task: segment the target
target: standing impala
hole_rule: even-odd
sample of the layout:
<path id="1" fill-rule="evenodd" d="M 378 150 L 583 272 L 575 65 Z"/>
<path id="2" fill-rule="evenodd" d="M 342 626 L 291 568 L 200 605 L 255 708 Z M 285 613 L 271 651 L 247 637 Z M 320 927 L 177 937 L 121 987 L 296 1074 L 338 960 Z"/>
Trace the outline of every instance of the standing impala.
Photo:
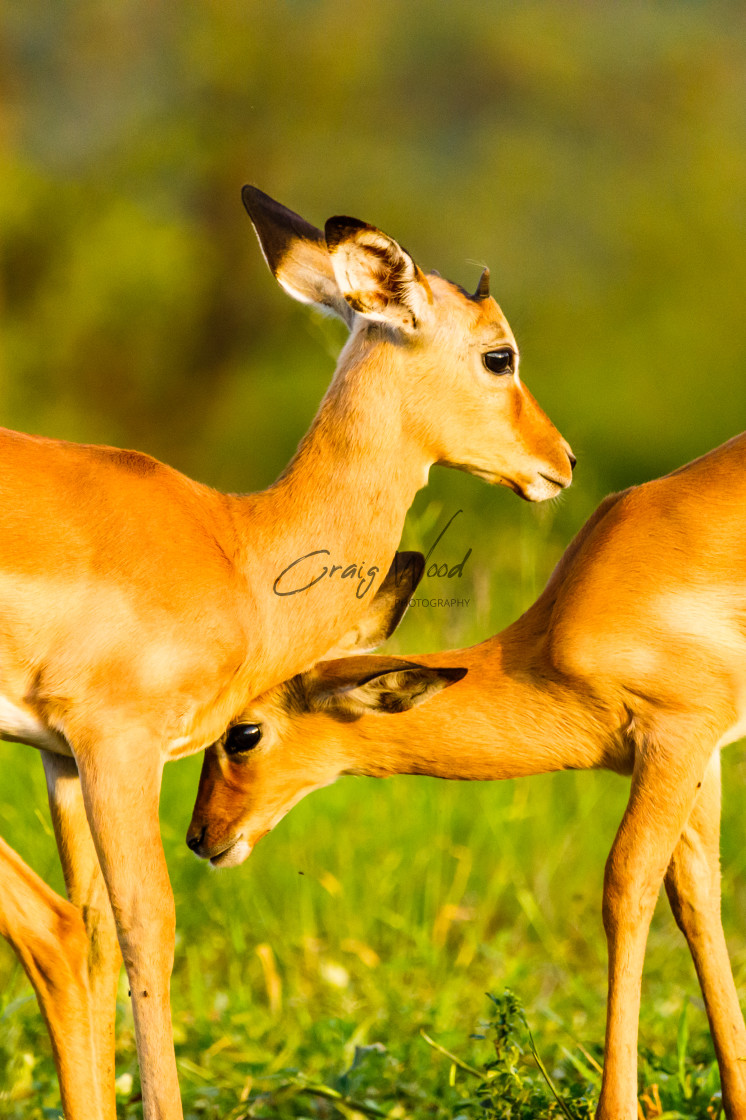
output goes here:
<path id="1" fill-rule="evenodd" d="M 220 866 L 236 865 L 302 796 L 348 772 L 379 777 L 402 773 L 470 780 L 502 779 L 565 769 L 606 768 L 632 777 L 630 800 L 606 865 L 603 914 L 609 949 L 609 990 L 604 1075 L 597 1120 L 634 1120 L 638 1116 L 636 1062 L 641 976 L 649 922 L 663 880 L 676 919 L 688 942 L 704 997 L 721 1075 L 724 1108 L 729 1120 L 746 1118 L 746 1035 L 721 925 L 719 862 L 720 773 L 719 749 L 746 734 L 746 433 L 670 475 L 606 499 L 571 543 L 536 603 L 516 623 L 479 646 L 411 659 L 370 656 L 327 661 L 279 686 L 248 706 L 219 742 L 207 752 L 189 836 L 190 847 Z M 384 598 L 371 602 L 371 617 L 385 608 Z"/>
<path id="2" fill-rule="evenodd" d="M 551 497 L 571 481 L 570 449 L 518 379 L 516 346 L 508 324 L 487 289 L 486 273 L 473 297 L 438 276 L 427 277 L 394 239 L 355 219 L 336 217 L 327 222 L 325 235 L 259 191 L 248 186 L 242 193 L 268 264 L 290 295 L 332 310 L 348 324 L 351 334 L 314 423 L 287 470 L 267 491 L 242 497 L 220 494 L 137 452 L 71 444 L 4 431 L 0 436 L 0 735 L 42 749 L 56 834 L 71 904 L 56 897 L 5 844 L 0 845 L 0 932 L 13 944 L 34 986 L 52 1037 L 66 1120 L 114 1120 L 113 1028 L 119 941 L 131 988 L 145 1120 L 177 1120 L 182 1116 L 171 1033 L 169 985 L 174 945 L 174 907 L 158 827 L 158 802 L 164 762 L 198 751 L 222 736 L 251 697 L 312 664 L 358 622 L 392 560 L 407 509 L 435 463 L 456 466 L 512 488 L 530 501 Z"/>

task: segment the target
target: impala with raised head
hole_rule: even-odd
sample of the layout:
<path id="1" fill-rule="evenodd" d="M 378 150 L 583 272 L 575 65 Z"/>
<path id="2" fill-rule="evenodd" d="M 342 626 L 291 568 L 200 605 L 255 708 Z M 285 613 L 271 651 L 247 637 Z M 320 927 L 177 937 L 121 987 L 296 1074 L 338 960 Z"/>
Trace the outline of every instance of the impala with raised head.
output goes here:
<path id="1" fill-rule="evenodd" d="M 602 913 L 609 946 L 609 991 L 604 1073 L 597 1120 L 634 1120 L 638 1116 L 636 1064 L 641 975 L 649 922 L 663 881 L 676 919 L 688 942 L 703 993 L 721 1075 L 724 1110 L 729 1120 L 746 1118 L 746 1035 L 721 924 L 719 854 L 720 781 L 719 750 L 746 732 L 746 433 L 668 476 L 607 498 L 571 543 L 536 603 L 514 624 L 479 646 L 413 658 L 357 656 L 323 662 L 254 700 L 206 756 L 188 841 L 193 849 L 219 866 L 238 863 L 302 796 L 346 774 L 423 774 L 459 780 L 505 779 L 565 769 L 606 768 L 632 777 L 631 796 L 607 863 Z M 383 600 L 372 600 L 368 627 L 385 604 Z"/>
<path id="2" fill-rule="evenodd" d="M 392 561 L 407 509 L 435 463 L 455 466 L 511 487 L 528 500 L 549 498 L 570 482 L 573 461 L 569 448 L 519 380 L 516 342 L 483 277 L 473 298 L 439 276 L 427 277 L 395 240 L 354 218 L 332 217 L 323 233 L 252 186 L 242 194 L 267 261 L 280 284 L 295 298 L 332 310 L 348 324 L 351 334 L 314 423 L 286 471 L 267 491 L 245 496 L 219 494 L 143 454 L 1 432 L 0 448 L 0 737 L 25 742 L 43 751 L 52 812 L 70 903 L 58 898 L 4 845 L 0 845 L 0 931 L 14 946 L 34 986 L 52 1038 L 67 1120 L 114 1120 L 113 1035 L 116 979 L 122 950 L 132 995 L 145 1120 L 175 1120 L 182 1115 L 171 1034 L 169 985 L 174 946 L 174 907 L 157 821 L 163 763 L 206 748 L 234 724 L 247 699 L 312 664 L 360 618 Z M 317 580 L 320 558 L 341 567 L 341 578 Z"/>

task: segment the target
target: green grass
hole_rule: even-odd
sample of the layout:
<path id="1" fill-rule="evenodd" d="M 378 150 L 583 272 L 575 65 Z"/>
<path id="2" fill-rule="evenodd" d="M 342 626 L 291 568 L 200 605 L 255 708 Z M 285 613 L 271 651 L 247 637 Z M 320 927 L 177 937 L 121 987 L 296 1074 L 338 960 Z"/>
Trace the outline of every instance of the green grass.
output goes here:
<path id="1" fill-rule="evenodd" d="M 409 778 L 384 781 L 348 778 L 302 802 L 242 867 L 216 873 L 190 855 L 183 843 L 199 774 L 199 758 L 167 766 L 162 804 L 162 831 L 177 902 L 178 939 L 172 990 L 177 1057 L 187 1118 L 383 1116 L 397 1118 L 587 1117 L 598 1092 L 607 962 L 599 907 L 604 863 L 626 800 L 627 782 L 610 774 L 570 773 L 505 783 L 471 784 Z M 717 1117 L 717 1071 L 702 1004 L 686 948 L 662 900 L 651 929 L 644 983 L 640 1046 L 644 1114 L 692 1118 Z M 482 637 L 530 601 L 567 536 L 561 508 L 547 517 L 513 504 L 510 548 L 478 532 L 471 592 L 483 596 L 484 612 L 411 611 L 398 648 L 435 647 Z M 29 987 L 10 950 L 0 943 L 0 1115 L 10 1120 L 59 1116 L 56 1082 L 48 1042 Z M 27 747 L 3 745 L 0 832 L 48 880 L 61 889 L 40 761 Z M 724 754 L 724 918 L 738 986 L 746 987 L 746 858 L 740 808 L 746 761 L 739 747 Z M 141 1116 L 131 1013 L 124 978 L 120 986 L 118 1060 L 121 1118 Z M 410 544 L 426 537 L 442 512 L 424 503 L 410 523 Z M 521 1015 L 507 989 L 521 1002 L 550 1085 L 538 1065 Z"/>

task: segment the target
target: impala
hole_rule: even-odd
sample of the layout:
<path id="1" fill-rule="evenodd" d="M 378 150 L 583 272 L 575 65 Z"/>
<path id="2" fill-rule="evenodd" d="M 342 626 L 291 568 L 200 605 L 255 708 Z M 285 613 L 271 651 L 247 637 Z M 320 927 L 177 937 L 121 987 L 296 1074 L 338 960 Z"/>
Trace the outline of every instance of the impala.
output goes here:
<path id="1" fill-rule="evenodd" d="M 536 603 L 505 631 L 475 647 L 411 658 L 356 656 L 323 662 L 250 703 L 218 743 L 207 752 L 189 836 L 190 847 L 219 866 L 237 864 L 301 797 L 345 774 L 423 774 L 465 780 L 503 779 L 566 769 L 604 768 L 631 776 L 631 795 L 604 872 L 603 916 L 609 951 L 609 990 L 603 1085 L 597 1113 L 598 1120 L 634 1120 L 638 1116 L 636 1064 L 641 978 L 648 926 L 663 881 L 677 922 L 687 939 L 702 990 L 721 1074 L 723 1105 L 729 1120 L 746 1118 L 746 1035 L 721 924 L 719 854 L 720 782 L 719 749 L 746 734 L 746 433 L 670 475 L 605 499 L 570 545 Z M 383 598 L 371 600 L 369 628 L 376 613 L 388 608 Z"/>
<path id="2" fill-rule="evenodd" d="M 120 947 L 131 987 L 145 1120 L 177 1120 L 182 1115 L 172 1042 L 169 991 L 174 948 L 174 906 L 157 823 L 163 763 L 203 749 L 233 725 L 249 698 L 312 664 L 358 623 L 368 605 L 356 579 L 330 579 L 290 598 L 276 592 L 277 578 L 294 561 L 323 552 L 342 564 L 364 564 L 370 597 L 391 563 L 407 509 L 435 463 L 459 467 L 540 501 L 569 484 L 573 461 L 569 448 L 519 380 L 516 342 L 483 277 L 474 296 L 436 275 L 426 276 L 394 239 L 354 218 L 332 217 L 323 233 L 252 186 L 242 193 L 270 270 L 292 296 L 330 310 L 346 321 L 351 333 L 314 423 L 285 473 L 265 492 L 243 496 L 220 494 L 141 453 L 81 445 L 4 431 L 0 435 L 0 735 L 42 750 L 52 813 L 70 903 L 58 898 L 4 844 L 0 845 L 0 932 L 13 944 L 34 986 L 52 1038 L 66 1120 L 114 1120 L 113 1027 Z"/>

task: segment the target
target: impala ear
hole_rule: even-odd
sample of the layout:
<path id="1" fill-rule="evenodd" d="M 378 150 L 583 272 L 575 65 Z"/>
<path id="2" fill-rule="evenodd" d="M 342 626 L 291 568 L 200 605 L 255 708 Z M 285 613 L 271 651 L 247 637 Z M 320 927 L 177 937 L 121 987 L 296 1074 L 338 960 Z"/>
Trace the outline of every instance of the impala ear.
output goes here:
<path id="1" fill-rule="evenodd" d="M 363 653 L 378 647 L 392 635 L 406 612 L 412 595 L 422 577 L 425 567 L 425 558 L 421 552 L 397 552 L 394 560 L 385 578 L 370 603 L 368 611 L 356 625 L 340 638 L 324 656 L 324 661 L 339 657 L 346 653 Z"/>
<path id="2" fill-rule="evenodd" d="M 371 320 L 384 322 L 394 327 L 408 331 L 414 330 L 433 296 L 427 279 L 411 257 L 395 240 L 374 227 L 353 218 L 339 216 L 329 219 L 325 228 L 326 240 L 339 290 L 354 311 Z"/>
<path id="3" fill-rule="evenodd" d="M 398 671 L 381 674 L 364 683 L 340 697 L 340 702 L 352 710 L 358 705 L 363 711 L 375 711 L 380 713 L 393 714 L 404 712 L 426 701 L 437 693 L 462 679 L 467 673 L 467 669 L 454 667 L 436 668 L 417 666 Z"/>
<path id="4" fill-rule="evenodd" d="M 353 657 L 317 665 L 312 686 L 309 691 L 311 705 L 314 710 L 326 712 L 341 720 L 353 720 L 369 712 L 392 714 L 404 712 L 424 702 L 438 692 L 462 679 L 468 670 L 460 667 L 429 667 L 395 658 L 373 657 Z"/>
<path id="5" fill-rule="evenodd" d="M 302 302 L 311 303 L 331 311 L 350 325 L 354 318 L 351 308 L 338 287 L 324 236 L 322 232 L 254 186 L 246 185 L 242 191 L 242 200 L 252 222 L 267 264 L 279 283 L 290 296 Z"/>

